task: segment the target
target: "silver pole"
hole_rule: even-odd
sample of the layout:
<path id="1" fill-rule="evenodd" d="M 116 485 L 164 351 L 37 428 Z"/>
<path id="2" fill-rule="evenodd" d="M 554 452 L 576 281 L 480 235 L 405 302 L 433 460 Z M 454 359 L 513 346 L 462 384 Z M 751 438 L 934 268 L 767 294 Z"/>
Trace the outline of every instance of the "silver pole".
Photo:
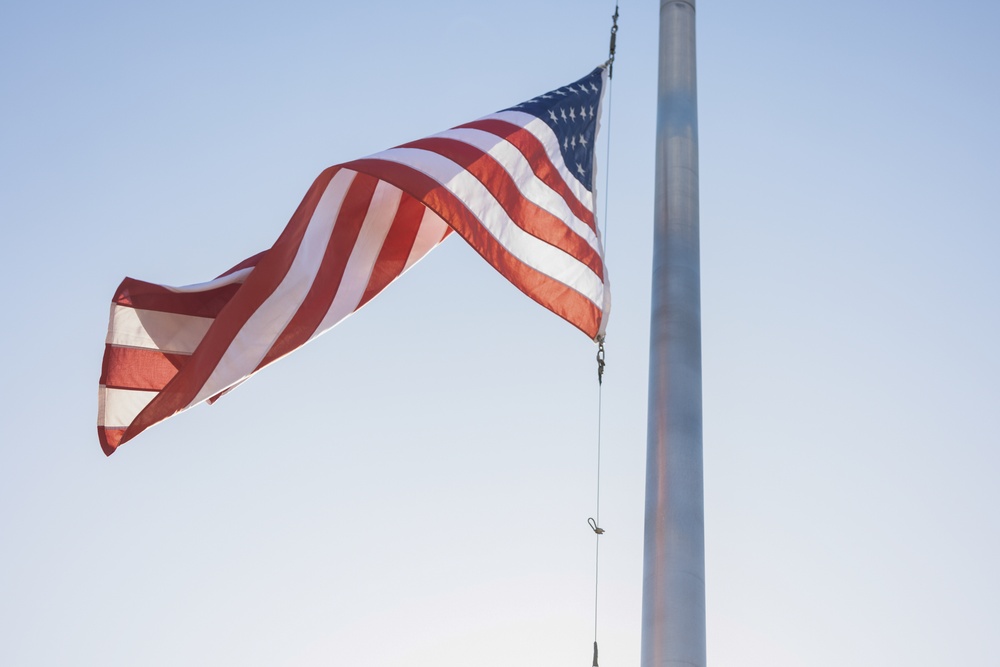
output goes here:
<path id="1" fill-rule="evenodd" d="M 688 666 L 704 667 L 706 663 L 700 301 L 697 104 L 695 42 L 695 0 L 661 0 L 656 158 L 646 487 L 641 666 L 646 667 Z"/>

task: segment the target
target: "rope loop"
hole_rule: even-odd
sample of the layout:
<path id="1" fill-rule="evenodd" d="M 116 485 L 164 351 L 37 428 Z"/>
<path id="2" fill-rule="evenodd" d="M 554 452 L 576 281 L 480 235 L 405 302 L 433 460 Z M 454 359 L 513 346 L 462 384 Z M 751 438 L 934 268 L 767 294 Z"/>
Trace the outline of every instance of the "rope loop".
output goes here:
<path id="1" fill-rule="evenodd" d="M 598 526 L 598 525 L 594 518 L 588 518 L 588 523 L 592 529 L 597 535 L 601 535 L 605 533 L 604 529 Z"/>

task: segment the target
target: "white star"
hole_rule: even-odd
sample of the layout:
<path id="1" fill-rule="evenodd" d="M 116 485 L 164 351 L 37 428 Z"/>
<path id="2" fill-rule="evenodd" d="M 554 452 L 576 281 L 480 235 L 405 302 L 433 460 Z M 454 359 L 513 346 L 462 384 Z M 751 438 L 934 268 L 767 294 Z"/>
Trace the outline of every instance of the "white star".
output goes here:
<path id="1" fill-rule="evenodd" d="M 595 93 L 598 92 L 599 92 L 599 88 L 592 82 L 591 81 L 590 85 L 592 89 Z"/>
<path id="2" fill-rule="evenodd" d="M 594 116 L 594 106 L 591 106 L 590 109 L 590 118 L 593 118 Z"/>
<path id="3" fill-rule="evenodd" d="M 551 99 L 552 97 L 552 96 L 548 94 L 545 94 L 541 96 L 541 99 Z"/>
<path id="4" fill-rule="evenodd" d="M 556 91 L 551 91 L 557 94 L 565 96 L 566 94 L 568 94 L 561 90 L 554 90 Z"/>
<path id="5" fill-rule="evenodd" d="M 585 119 L 587 118 L 587 114 L 586 109 L 585 107 L 581 107 L 580 116 Z"/>
<path id="6" fill-rule="evenodd" d="M 563 120 L 567 120 L 567 116 L 565 110 L 566 109 L 561 109 L 560 112 L 561 116 Z"/>
<path id="7" fill-rule="evenodd" d="M 579 142 L 583 147 L 587 147 L 587 143 L 586 139 L 584 135 L 580 135 Z"/>
<path id="8" fill-rule="evenodd" d="M 550 109 L 549 112 L 550 117 L 552 121 L 557 123 L 558 119 L 553 110 Z"/>
<path id="9" fill-rule="evenodd" d="M 569 140 L 564 138 L 564 150 L 568 150 L 569 145 L 568 141 Z"/>
<path id="10" fill-rule="evenodd" d="M 572 136 L 570 143 L 571 147 L 575 149 L 576 147 L 576 140 L 575 135 L 573 138 Z"/>
<path id="11" fill-rule="evenodd" d="M 580 176 L 585 175 L 585 171 L 580 163 L 577 163 L 577 171 L 582 175 Z"/>
<path id="12" fill-rule="evenodd" d="M 571 120 L 575 121 L 576 120 L 576 116 L 574 111 L 573 108 L 570 108 L 569 116 Z"/>

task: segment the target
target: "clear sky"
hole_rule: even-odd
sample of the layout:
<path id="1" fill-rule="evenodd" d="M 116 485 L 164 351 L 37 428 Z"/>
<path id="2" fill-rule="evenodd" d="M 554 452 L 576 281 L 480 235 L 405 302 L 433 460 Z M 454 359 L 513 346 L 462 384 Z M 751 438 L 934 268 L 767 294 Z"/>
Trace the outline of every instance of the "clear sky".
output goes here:
<path id="1" fill-rule="evenodd" d="M 592 342 L 509 286 L 456 237 L 451 239 L 356 316 L 223 398 L 154 427 L 106 460 L 95 437 L 96 396 L 110 298 L 124 275 L 178 286 L 203 281 L 272 243 L 320 169 L 465 122 L 577 79 L 606 58 L 611 0 L 401 3 L 359 2 L 8 2 L 0 6 L 0 257 L 5 287 L 3 412 L 0 445 L 0 665 L 589 666 L 593 634 L 594 538 L 585 521 L 595 512 L 597 394 Z M 711 665 L 786 667 L 997 665 L 1000 616 L 1000 259 L 1000 7 L 997 3 L 701 1 L 698 11 L 708 635 Z M 604 395 L 599 639 L 603 666 L 638 665 L 658 2 L 623 0 L 612 100 L 607 252 L 614 294 Z"/>

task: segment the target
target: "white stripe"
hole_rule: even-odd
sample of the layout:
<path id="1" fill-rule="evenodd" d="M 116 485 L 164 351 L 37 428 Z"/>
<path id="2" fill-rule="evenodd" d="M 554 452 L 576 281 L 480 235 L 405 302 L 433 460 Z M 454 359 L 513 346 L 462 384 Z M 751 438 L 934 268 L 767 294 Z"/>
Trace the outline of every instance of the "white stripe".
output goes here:
<path id="1" fill-rule="evenodd" d="M 395 148 L 375 155 L 374 158 L 406 165 L 434 179 L 458 198 L 501 245 L 516 258 L 528 266 L 573 289 L 590 300 L 599 308 L 603 303 L 603 283 L 590 268 L 571 255 L 527 233 L 514 223 L 487 188 L 461 166 L 434 152 L 415 148 Z"/>
<path id="2" fill-rule="evenodd" d="M 112 304 L 109 330 L 106 342 L 114 345 L 158 350 L 169 353 L 192 354 L 214 320 L 210 318 L 133 308 L 129 306 Z"/>
<path id="3" fill-rule="evenodd" d="M 587 242 L 596 253 L 600 254 L 600 244 L 594 231 L 589 225 L 575 215 L 562 197 L 536 176 L 529 162 L 515 146 L 491 133 L 471 128 L 455 128 L 434 136 L 461 141 L 491 155 L 510 176 L 524 198 L 563 221 L 573 232 Z"/>
<path id="4" fill-rule="evenodd" d="M 357 172 L 341 168 L 327 186 L 309 222 L 294 259 L 285 277 L 273 292 L 250 317 L 235 337 L 208 379 L 188 407 L 195 405 L 239 382 L 251 374 L 287 325 L 308 293 L 321 263 L 344 198 Z"/>
<path id="5" fill-rule="evenodd" d="M 575 196 L 590 210 L 594 210 L 594 201 L 592 193 L 580 182 L 579 175 L 567 167 L 560 149 L 558 139 L 550 127 L 542 120 L 531 114 L 513 110 L 508 110 L 489 115 L 481 120 L 494 119 L 504 121 L 521 127 L 533 134 L 542 144 L 548 157 Z"/>
<path id="6" fill-rule="evenodd" d="M 430 208 L 425 208 L 422 220 L 409 255 L 404 266 L 403 272 L 408 270 L 444 240 L 444 235 L 450 227 L 434 212 Z"/>
<path id="7" fill-rule="evenodd" d="M 127 427 L 134 419 L 159 392 L 153 391 L 114 389 L 101 385 L 99 387 L 98 426 L 102 426 L 116 428 Z"/>
<path id="8" fill-rule="evenodd" d="M 387 182 L 379 181 L 376 187 L 356 242 L 344 270 L 342 281 L 327 313 L 310 338 L 312 340 L 333 327 L 355 311 L 368 285 L 375 264 L 398 209 L 403 192 Z"/>
<path id="9" fill-rule="evenodd" d="M 182 293 L 203 292 L 230 284 L 237 283 L 243 283 L 255 267 L 247 267 L 231 274 L 220 277 L 207 282 L 180 287 L 162 286 L 163 288 L 176 293 Z"/>

